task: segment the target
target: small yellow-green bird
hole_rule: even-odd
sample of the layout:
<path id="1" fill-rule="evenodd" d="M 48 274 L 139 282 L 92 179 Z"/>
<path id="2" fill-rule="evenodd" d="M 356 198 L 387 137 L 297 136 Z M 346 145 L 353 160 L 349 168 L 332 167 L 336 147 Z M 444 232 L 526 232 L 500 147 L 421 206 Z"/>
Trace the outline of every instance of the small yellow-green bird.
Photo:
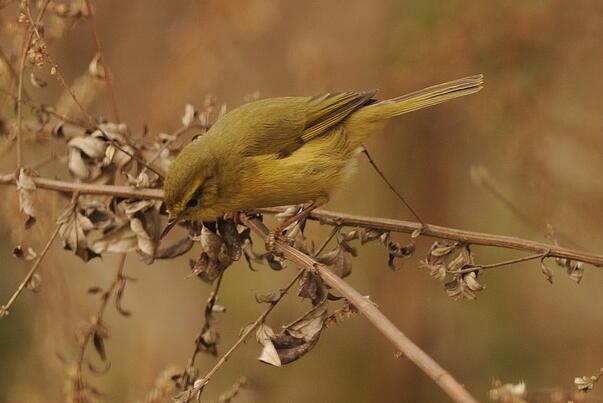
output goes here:
<path id="1" fill-rule="evenodd" d="M 482 88 L 483 75 L 476 75 L 433 86 L 392 99 L 380 101 L 373 98 L 375 91 L 347 92 L 310 97 L 283 97 L 258 100 L 232 110 L 219 119 L 205 135 L 199 137 L 186 146 L 171 165 L 164 184 L 165 201 L 170 217 L 165 233 L 179 220 L 205 221 L 214 220 L 224 214 L 277 206 L 311 203 L 312 208 L 326 203 L 334 189 L 353 172 L 355 156 L 363 141 L 383 126 L 390 118 L 477 92 Z"/>

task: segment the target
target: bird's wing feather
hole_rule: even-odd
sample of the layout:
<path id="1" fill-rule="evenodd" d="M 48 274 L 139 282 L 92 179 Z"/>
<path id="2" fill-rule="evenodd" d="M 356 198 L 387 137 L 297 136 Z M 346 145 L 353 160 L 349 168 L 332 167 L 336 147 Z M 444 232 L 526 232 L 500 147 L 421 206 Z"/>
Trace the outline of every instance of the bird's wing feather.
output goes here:
<path id="1" fill-rule="evenodd" d="M 306 123 L 301 137 L 303 142 L 307 142 L 318 136 L 339 123 L 349 115 L 367 103 L 375 95 L 376 91 L 365 91 L 363 92 L 346 92 L 331 94 L 327 94 L 317 97 L 311 97 L 307 105 Z"/>
<path id="2" fill-rule="evenodd" d="M 240 107 L 225 115 L 222 120 L 217 122 L 216 129 L 220 126 L 231 135 L 233 139 L 244 139 L 245 143 L 244 155 L 249 156 L 275 154 L 281 157 L 287 156 L 308 142 L 324 133 L 369 101 L 375 92 L 347 92 L 310 97 L 288 97 L 267 99 L 254 102 Z"/>

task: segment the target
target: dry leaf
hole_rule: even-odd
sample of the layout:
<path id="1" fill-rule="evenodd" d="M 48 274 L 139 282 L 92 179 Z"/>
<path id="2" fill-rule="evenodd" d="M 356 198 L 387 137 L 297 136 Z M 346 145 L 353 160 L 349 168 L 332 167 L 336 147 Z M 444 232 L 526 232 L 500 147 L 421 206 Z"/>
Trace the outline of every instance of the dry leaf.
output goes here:
<path id="1" fill-rule="evenodd" d="M 19 171 L 18 177 L 16 182 L 18 193 L 20 211 L 24 213 L 27 217 L 24 227 L 29 228 L 34 224 L 36 220 L 35 216 L 36 216 L 35 210 L 33 204 L 33 194 L 36 188 L 35 182 L 26 169 L 21 168 Z"/>
<path id="2" fill-rule="evenodd" d="M 256 332 L 256 339 L 263 347 L 262 351 L 258 359 L 262 362 L 275 366 L 279 367 L 282 365 L 279 356 L 273 343 L 272 342 L 272 338 L 274 334 L 273 330 L 265 324 L 261 324 L 258 328 Z"/>

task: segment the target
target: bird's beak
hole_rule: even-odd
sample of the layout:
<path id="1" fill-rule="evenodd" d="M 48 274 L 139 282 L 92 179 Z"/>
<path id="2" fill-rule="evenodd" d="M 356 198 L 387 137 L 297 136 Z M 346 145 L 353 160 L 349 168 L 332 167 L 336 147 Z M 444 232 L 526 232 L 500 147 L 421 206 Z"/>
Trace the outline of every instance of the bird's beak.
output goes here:
<path id="1" fill-rule="evenodd" d="M 177 224 L 179 220 L 179 216 L 168 216 L 168 221 L 166 225 L 163 229 L 160 235 L 160 239 L 163 239 L 173 227 Z"/>

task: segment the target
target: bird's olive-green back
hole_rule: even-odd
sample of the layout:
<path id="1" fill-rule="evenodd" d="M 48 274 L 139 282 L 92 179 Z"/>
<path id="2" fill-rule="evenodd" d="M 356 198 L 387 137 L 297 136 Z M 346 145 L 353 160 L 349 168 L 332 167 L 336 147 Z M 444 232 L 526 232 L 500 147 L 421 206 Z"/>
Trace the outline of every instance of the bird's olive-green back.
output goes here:
<path id="1" fill-rule="evenodd" d="M 213 137 L 212 141 L 220 142 L 232 151 L 247 156 L 273 154 L 284 156 L 290 154 L 305 143 L 322 134 L 368 102 L 375 92 L 348 92 L 333 94 L 328 94 L 317 97 L 280 97 L 256 101 L 237 108 L 228 113 L 214 125 L 207 135 Z"/>

